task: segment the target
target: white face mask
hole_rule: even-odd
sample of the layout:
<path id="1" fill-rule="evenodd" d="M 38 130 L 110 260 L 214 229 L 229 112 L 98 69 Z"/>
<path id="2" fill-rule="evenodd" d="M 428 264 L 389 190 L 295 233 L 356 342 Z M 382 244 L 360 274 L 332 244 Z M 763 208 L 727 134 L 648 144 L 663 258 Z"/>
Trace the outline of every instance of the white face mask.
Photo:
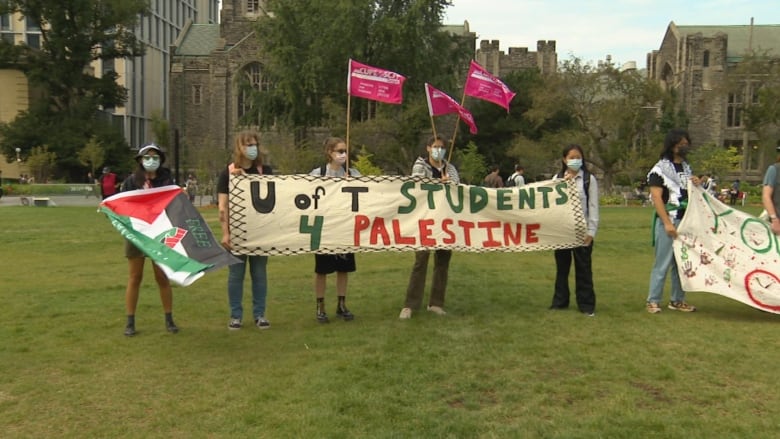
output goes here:
<path id="1" fill-rule="evenodd" d="M 249 145 L 245 147 L 245 156 L 250 160 L 255 160 L 258 156 L 258 149 L 257 145 Z"/>
<path id="2" fill-rule="evenodd" d="M 582 159 L 569 159 L 571 160 L 567 160 L 567 167 L 572 170 L 575 171 L 579 171 L 582 165 Z"/>
<path id="3" fill-rule="evenodd" d="M 142 158 L 142 165 L 145 170 L 150 172 L 155 171 L 159 168 L 160 164 L 160 160 L 159 156 L 151 156 L 153 157 L 145 158 L 147 157 Z"/>
<path id="4" fill-rule="evenodd" d="M 438 147 L 433 147 L 431 150 L 431 158 L 435 161 L 440 161 L 444 159 L 446 151 L 446 149 Z"/>

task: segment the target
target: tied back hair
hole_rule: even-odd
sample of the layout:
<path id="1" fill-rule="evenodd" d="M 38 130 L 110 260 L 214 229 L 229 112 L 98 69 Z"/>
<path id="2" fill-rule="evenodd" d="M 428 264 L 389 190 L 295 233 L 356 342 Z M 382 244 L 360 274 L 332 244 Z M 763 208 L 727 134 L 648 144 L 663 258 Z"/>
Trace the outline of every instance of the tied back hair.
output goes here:
<path id="1" fill-rule="evenodd" d="M 580 145 L 576 144 L 570 144 L 563 148 L 562 155 L 562 167 L 559 175 L 564 176 L 566 171 L 568 168 L 567 162 L 566 164 L 565 159 L 569 152 L 575 149 L 579 152 L 582 158 L 582 164 L 581 168 L 584 172 L 589 173 L 585 156 L 584 152 Z"/>

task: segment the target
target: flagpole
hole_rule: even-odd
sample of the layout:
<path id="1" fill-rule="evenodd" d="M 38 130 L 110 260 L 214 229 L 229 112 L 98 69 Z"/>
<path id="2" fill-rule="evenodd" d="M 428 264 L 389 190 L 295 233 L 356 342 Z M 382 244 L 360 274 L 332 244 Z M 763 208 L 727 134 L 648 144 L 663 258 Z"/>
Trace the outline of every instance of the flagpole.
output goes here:
<path id="1" fill-rule="evenodd" d="M 431 115 L 429 115 L 429 117 L 431 121 L 431 123 L 433 135 L 434 139 L 437 135 L 437 134 L 435 126 L 434 117 Z"/>
<path id="2" fill-rule="evenodd" d="M 347 151 L 346 162 L 346 176 L 348 179 L 350 175 L 349 168 L 350 146 L 350 125 L 351 103 L 351 96 L 348 89 L 347 115 L 346 113 L 346 147 Z"/>
<path id="3" fill-rule="evenodd" d="M 452 135 L 450 150 L 448 156 L 448 162 L 451 162 L 451 159 L 454 148 L 456 136 L 459 128 L 460 118 L 459 116 L 456 120 L 456 123 L 454 128 L 453 137 Z M 464 85 L 464 90 L 461 102 L 461 107 L 465 104 L 466 92 L 465 87 Z"/>

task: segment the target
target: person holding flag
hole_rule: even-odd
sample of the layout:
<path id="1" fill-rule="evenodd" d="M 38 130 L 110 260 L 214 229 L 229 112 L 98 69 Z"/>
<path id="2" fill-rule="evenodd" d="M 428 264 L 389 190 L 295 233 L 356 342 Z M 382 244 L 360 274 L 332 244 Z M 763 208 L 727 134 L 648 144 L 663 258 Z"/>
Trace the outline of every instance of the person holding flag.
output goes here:
<path id="1" fill-rule="evenodd" d="M 442 135 L 433 135 L 426 144 L 427 157 L 417 157 L 412 169 L 412 176 L 437 179 L 441 182 L 459 184 L 459 176 L 456 167 L 445 160 L 447 150 Z M 408 284 L 404 306 L 399 315 L 400 319 L 411 319 L 412 311 L 420 308 L 425 287 L 430 250 L 415 251 L 415 260 Z M 445 315 L 447 311 L 443 310 L 448 276 L 448 271 L 452 250 L 434 250 L 434 261 L 433 278 L 427 310 L 438 315 Z"/>
<path id="2" fill-rule="evenodd" d="M 173 184 L 173 180 L 170 170 L 162 165 L 165 161 L 165 155 L 159 146 L 153 144 L 149 144 L 140 148 L 135 157 L 138 167 L 121 185 L 120 192 L 159 187 Z M 125 240 L 125 255 L 128 261 L 129 275 L 125 295 L 125 300 L 127 319 L 124 335 L 130 337 L 136 335 L 135 318 L 140 286 L 143 276 L 145 257 L 144 253 L 128 240 Z M 167 331 L 174 334 L 180 331 L 172 317 L 173 298 L 170 280 L 160 267 L 154 261 L 152 264 L 156 281 L 165 315 L 165 323 Z"/>

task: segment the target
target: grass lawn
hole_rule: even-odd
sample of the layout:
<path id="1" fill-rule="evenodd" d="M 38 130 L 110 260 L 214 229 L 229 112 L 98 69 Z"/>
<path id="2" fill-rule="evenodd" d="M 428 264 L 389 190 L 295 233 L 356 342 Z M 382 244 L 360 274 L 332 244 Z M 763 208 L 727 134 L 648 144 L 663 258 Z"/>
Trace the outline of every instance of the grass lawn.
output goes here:
<path id="1" fill-rule="evenodd" d="M 644 312 L 651 263 L 650 208 L 602 208 L 602 224 L 594 247 L 594 277 L 598 301 L 595 319 L 575 311 L 549 311 L 555 270 L 552 252 L 453 255 L 446 307 L 450 315 L 440 317 L 422 310 L 407 321 L 398 320 L 413 259 L 412 253 L 357 254 L 358 272 L 350 277 L 348 304 L 357 317 L 353 322 L 335 321 L 335 279 L 329 279 L 326 302 L 333 321 L 328 326 L 316 323 L 313 287 L 313 256 L 273 257 L 269 263 L 268 317 L 272 328 L 262 332 L 250 326 L 229 332 L 225 269 L 209 274 L 190 287 L 174 289 L 174 316 L 182 332 L 168 335 L 150 267 L 146 269 L 136 320 L 138 336 L 124 338 L 124 287 L 128 273 L 120 236 L 94 207 L 0 208 L 0 437 L 190 437 L 543 438 L 777 438 L 780 399 L 774 386 L 779 355 L 775 345 L 780 317 L 713 294 L 688 293 L 688 300 L 700 309 L 692 315 L 666 310 L 655 316 Z M 217 230 L 216 209 L 203 209 L 206 219 Z M 249 291 L 245 292 L 245 308 L 251 308 Z"/>

